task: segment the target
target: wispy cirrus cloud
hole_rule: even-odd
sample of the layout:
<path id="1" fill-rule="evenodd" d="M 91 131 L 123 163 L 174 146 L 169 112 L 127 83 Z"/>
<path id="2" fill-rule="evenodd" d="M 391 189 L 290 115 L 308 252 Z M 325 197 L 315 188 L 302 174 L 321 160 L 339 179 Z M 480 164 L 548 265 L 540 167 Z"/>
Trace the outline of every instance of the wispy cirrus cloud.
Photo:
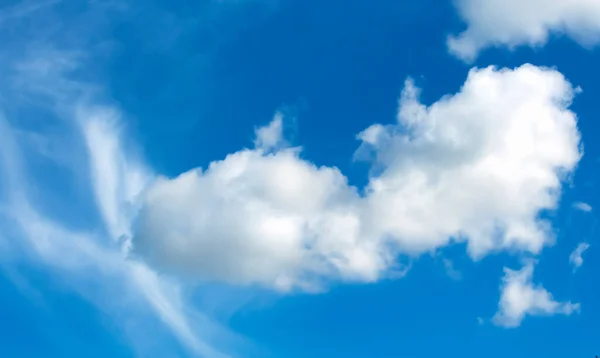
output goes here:
<path id="1" fill-rule="evenodd" d="M 583 212 L 591 212 L 592 210 L 592 206 L 587 203 L 583 202 L 575 202 L 572 207 Z"/>
<path id="2" fill-rule="evenodd" d="M 2 72 L 8 75 L 1 83 L 3 95 L 0 110 L 4 113 L 0 121 L 2 140 L 0 144 L 2 175 L 0 186 L 2 196 L 0 218 L 6 231 L 2 238 L 8 262 L 40 264 L 57 279 L 64 281 L 76 292 L 102 309 L 122 318 L 124 326 L 129 320 L 146 321 L 158 318 L 191 353 L 204 357 L 229 357 L 205 339 L 204 334 L 214 340 L 217 330 L 221 336 L 236 339 L 202 313 L 189 306 L 181 288 L 176 281 L 157 273 L 142 262 L 127 255 L 136 208 L 137 197 L 155 177 L 135 152 L 134 146 L 125 147 L 122 138 L 126 131 L 120 110 L 103 93 L 102 86 L 81 79 L 79 73 L 86 70 L 85 62 L 89 59 L 84 47 L 66 51 L 55 43 L 32 41 L 22 51 L 16 51 L 2 60 Z M 83 185 L 84 196 L 80 202 L 66 203 L 66 215 L 59 215 L 47 199 L 57 195 L 66 200 L 73 195 L 70 189 L 57 193 L 48 183 L 62 180 Z M 94 220 L 87 217 L 81 223 L 62 219 L 66 217 L 85 217 L 78 214 L 82 202 L 87 207 L 94 207 L 98 217 Z M 143 351 L 148 338 L 133 334 L 134 347 Z M 49 140 L 54 148 L 50 151 L 32 138 Z M 57 137 L 74 137 L 78 139 L 63 143 Z M 112 299 L 115 295 L 127 299 L 117 302 Z M 58 152 L 62 154 L 61 160 L 52 154 Z"/>

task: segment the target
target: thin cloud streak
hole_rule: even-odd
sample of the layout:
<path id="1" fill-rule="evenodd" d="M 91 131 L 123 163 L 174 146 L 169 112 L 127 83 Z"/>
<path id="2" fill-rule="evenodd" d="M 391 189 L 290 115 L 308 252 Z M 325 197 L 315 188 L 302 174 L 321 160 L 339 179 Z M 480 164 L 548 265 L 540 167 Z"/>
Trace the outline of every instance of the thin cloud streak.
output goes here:
<path id="1" fill-rule="evenodd" d="M 208 318 L 188 307 L 181 294 L 178 284 L 158 275 L 143 263 L 127 256 L 131 225 L 135 212 L 135 199 L 153 176 L 139 161 L 130 159 L 123 150 L 118 133 L 120 114 L 118 109 L 101 103 L 90 105 L 93 101 L 92 91 L 84 91 L 93 87 L 69 78 L 68 73 L 62 66 L 70 61 L 68 56 L 61 60 L 59 51 L 53 51 L 43 66 L 47 71 L 57 65 L 58 69 L 46 73 L 61 74 L 52 88 L 47 86 L 53 82 L 35 72 L 17 72 L 17 77 L 25 73 L 27 77 L 16 78 L 17 88 L 27 95 L 42 96 L 44 106 L 74 128 L 79 128 L 88 149 L 89 168 L 70 168 L 72 173 L 85 177 L 89 169 L 92 180 L 91 187 L 102 218 L 105 235 L 99 234 L 94 227 L 82 232 L 70 230 L 67 223 L 61 223 L 51 219 L 36 207 L 34 194 L 29 189 L 31 180 L 36 181 L 28 174 L 26 163 L 30 158 L 24 156 L 10 123 L 5 118 L 0 118 L 0 129 L 3 139 L 0 145 L 2 173 L 2 190 L 5 194 L 0 219 L 13 223 L 11 230 L 15 234 L 6 239 L 8 247 L 17 247 L 26 254 L 17 258 L 23 262 L 42 263 L 51 272 L 70 283 L 71 287 L 84 298 L 109 311 L 119 310 L 117 316 L 145 320 L 144 316 L 137 313 L 140 305 L 147 307 L 168 327 L 177 339 L 194 354 L 210 358 L 223 358 L 228 356 L 201 339 L 202 331 L 215 325 Z M 109 298 L 119 291 L 128 296 L 137 297 L 132 306 L 119 307 Z M 186 316 L 191 313 L 203 324 L 192 327 Z M 28 87 L 19 86 L 28 82 Z M 88 282 L 95 282 L 91 288 Z M 136 340 L 135 344 L 145 344 Z"/>

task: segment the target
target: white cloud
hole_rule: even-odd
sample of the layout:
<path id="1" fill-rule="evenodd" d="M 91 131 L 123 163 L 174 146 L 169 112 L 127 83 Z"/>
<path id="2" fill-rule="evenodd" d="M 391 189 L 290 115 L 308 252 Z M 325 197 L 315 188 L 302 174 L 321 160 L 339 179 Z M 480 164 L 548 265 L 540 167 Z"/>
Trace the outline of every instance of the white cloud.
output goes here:
<path id="1" fill-rule="evenodd" d="M 574 270 L 576 270 L 580 267 L 582 266 L 583 262 L 582 254 L 591 246 L 587 243 L 580 243 L 576 248 L 570 255 L 569 257 L 569 261 L 573 266 Z"/>
<path id="2" fill-rule="evenodd" d="M 139 196 L 152 179 L 153 175 L 140 161 L 135 159 L 130 155 L 126 156 L 123 148 L 119 126 L 121 122 L 120 113 L 114 108 L 103 106 L 90 107 L 86 106 L 79 106 L 75 111 L 75 117 L 81 127 L 90 158 L 90 170 L 96 201 L 101 213 L 109 235 L 114 240 L 127 240 L 131 237 L 130 226 L 136 212 L 135 204 Z"/>
<path id="3" fill-rule="evenodd" d="M 467 29 L 457 36 L 453 36 L 448 39 L 448 46 L 451 53 L 467 61 L 471 61 L 475 59 L 480 51 L 489 47 L 505 46 L 511 49 L 521 45 L 538 46 L 544 45 L 552 34 L 564 34 L 587 47 L 596 45 L 600 40 L 600 0 L 529 0 L 525 1 L 517 0 L 457 0 L 456 6 L 460 15 L 467 24 Z"/>
<path id="4" fill-rule="evenodd" d="M 418 90 L 409 82 L 401 98 L 398 125 L 387 127 L 377 125 L 369 128 L 370 138 L 363 136 L 365 143 L 374 148 L 378 164 L 385 169 L 370 182 L 366 199 L 370 223 L 384 236 L 392 236 L 404 251 L 420 252 L 445 245 L 451 240 L 467 241 L 470 254 L 476 258 L 491 250 L 512 247 L 537 253 L 550 239 L 547 225 L 537 217 L 541 211 L 555 208 L 560 195 L 562 176 L 574 169 L 579 159 L 579 135 L 574 114 L 567 109 L 574 94 L 573 89 L 560 73 L 552 70 L 525 65 L 515 70 L 497 70 L 491 67 L 470 72 L 461 92 L 444 98 L 428 107 L 418 102 Z"/>
<path id="5" fill-rule="evenodd" d="M 302 159 L 298 148 L 284 148 L 268 154 L 261 148 L 240 151 L 210 165 L 207 170 L 194 169 L 174 179 L 161 178 L 148 190 L 139 219 L 139 228 L 133 240 L 136 251 L 158 266 L 204 280 L 221 280 L 241 284 L 258 284 L 284 290 L 293 288 L 312 289 L 324 280 L 375 281 L 393 268 L 397 253 L 415 255 L 449 244 L 453 240 L 467 242 L 470 253 L 475 259 L 491 251 L 512 248 L 538 253 L 552 238 L 547 224 L 538 218 L 541 211 L 556 209 L 563 177 L 574 169 L 580 158 L 578 133 L 575 115 L 567 109 L 576 92 L 558 71 L 526 65 L 514 70 L 489 68 L 471 71 L 460 92 L 442 99 L 428 107 L 418 102 L 418 91 L 409 81 L 401 98 L 397 125 L 373 125 L 359 135 L 363 142 L 361 152 L 373 152 L 375 159 L 374 174 L 362 196 L 336 168 L 318 167 Z M 279 127 L 276 121 L 257 134 Z"/>
<path id="6" fill-rule="evenodd" d="M 499 310 L 493 318 L 493 322 L 498 325 L 508 327 L 515 327 L 520 325 L 523 319 L 527 316 L 548 316 L 558 314 L 569 315 L 580 310 L 580 304 L 568 302 L 559 302 L 555 301 L 550 293 L 540 285 L 533 285 L 532 280 L 533 272 L 534 268 L 532 263 L 528 263 L 519 271 L 514 271 L 507 268 L 504 269 L 505 275 L 501 289 L 502 291 L 499 303 Z"/>
<path id="7" fill-rule="evenodd" d="M 577 202 L 573 204 L 573 206 L 574 208 L 584 212 L 591 212 L 592 210 L 591 204 L 590 206 L 589 204 L 582 202 Z"/>
<path id="8" fill-rule="evenodd" d="M 185 173 L 174 179 L 160 178 L 146 194 L 143 208 L 138 219 L 138 231 L 134 242 L 135 250 L 157 265 L 210 280 L 221 280 L 239 284 L 258 283 L 284 290 L 297 286 L 312 289 L 315 278 L 336 276 L 373 281 L 387 265 L 385 254 L 377 244 L 363 238 L 361 231 L 359 197 L 355 189 L 347 185 L 346 179 L 336 168 L 318 167 L 299 158 L 299 149 L 284 149 L 269 155 L 261 149 L 241 151 L 230 155 L 220 162 L 213 162 L 205 172 L 199 169 Z"/>
<path id="9" fill-rule="evenodd" d="M 404 251 L 418 252 L 447 244 L 450 240 L 467 241 L 471 255 L 477 257 L 491 250 L 512 247 L 537 253 L 550 238 L 545 223 L 536 218 L 541 210 L 555 209 L 560 193 L 562 175 L 573 170 L 579 159 L 579 135 L 574 114 L 567 110 L 574 93 L 570 84 L 556 71 L 525 65 L 513 71 L 490 68 L 471 71 L 461 91 L 457 95 L 446 97 L 428 107 L 418 102 L 418 92 L 409 81 L 400 101 L 399 125 L 386 128 L 376 125 L 368 130 L 378 132 L 376 139 L 365 142 L 375 148 L 378 163 L 385 168 L 381 175 L 371 180 L 367 197 L 370 220 L 382 235 L 392 235 Z"/>
<path id="10" fill-rule="evenodd" d="M 277 112 L 274 117 L 270 124 L 264 127 L 260 127 L 255 130 L 255 147 L 262 150 L 266 152 L 279 148 L 285 145 L 285 142 L 283 136 L 283 113 Z"/>

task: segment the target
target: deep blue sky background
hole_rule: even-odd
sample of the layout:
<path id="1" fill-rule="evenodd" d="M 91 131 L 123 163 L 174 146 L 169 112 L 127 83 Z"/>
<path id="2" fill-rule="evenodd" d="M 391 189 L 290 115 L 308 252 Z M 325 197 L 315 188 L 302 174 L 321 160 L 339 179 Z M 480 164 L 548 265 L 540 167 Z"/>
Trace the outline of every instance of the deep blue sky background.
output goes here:
<path id="1" fill-rule="evenodd" d="M 149 162 L 160 172 L 173 176 L 195 167 L 203 167 L 242 147 L 251 147 L 254 127 L 267 123 L 277 109 L 283 109 L 295 118 L 289 129 L 293 143 L 304 146 L 303 157 L 319 165 L 337 166 L 359 188 L 367 181 L 368 165 L 351 160 L 358 145 L 355 135 L 374 122 L 390 123 L 395 120 L 398 96 L 406 78 L 412 76 L 423 90 L 422 100 L 427 104 L 459 89 L 470 67 L 447 54 L 445 38 L 464 28 L 449 1 L 334 1 L 226 2 L 156 1 L 130 3 L 128 12 L 117 12 L 103 22 L 108 34 L 94 42 L 109 49 L 99 57 L 92 76 L 100 79 L 128 116 L 128 125 Z M 518 259 L 502 253 L 474 263 L 464 253 L 463 245 L 442 250 L 462 276 L 457 281 L 448 276 L 440 256 L 419 258 L 406 278 L 369 285 L 335 286 L 327 294 L 302 294 L 248 301 L 232 315 L 229 327 L 270 352 L 269 357 L 422 357 L 445 356 L 470 357 L 592 357 L 599 353 L 600 291 L 597 278 L 600 267 L 595 215 L 572 210 L 571 203 L 582 200 L 596 208 L 599 155 L 598 99 L 600 95 L 600 51 L 583 49 L 566 38 L 557 38 L 541 49 L 486 50 L 474 66 L 492 65 L 514 67 L 526 63 L 555 67 L 584 92 L 576 98 L 572 109 L 577 113 L 586 153 L 569 187 L 565 188 L 561 208 L 551 215 L 557 234 L 557 245 L 546 248 L 533 278 L 558 297 L 582 303 L 581 315 L 527 318 L 518 329 L 504 329 L 488 323 L 497 307 L 502 266 L 520 267 Z M 6 277 L 0 277 L 0 357 L 135 357 L 124 337 L 125 332 L 111 324 L 111 318 L 77 296 L 64 291 L 40 268 L 17 268 L 44 300 L 42 306 Z M 580 270 L 573 275 L 567 255 L 584 239 L 592 245 Z M 161 356 L 187 356 L 165 332 L 165 345 L 173 348 Z M 77 16 L 84 5 L 62 4 L 65 17 Z"/>

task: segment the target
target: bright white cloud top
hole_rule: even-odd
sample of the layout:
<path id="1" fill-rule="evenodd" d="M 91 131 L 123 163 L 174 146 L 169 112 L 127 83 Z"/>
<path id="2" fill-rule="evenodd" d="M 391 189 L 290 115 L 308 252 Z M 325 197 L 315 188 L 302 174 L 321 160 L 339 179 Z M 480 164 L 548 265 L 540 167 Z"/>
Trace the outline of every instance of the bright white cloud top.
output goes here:
<path id="1" fill-rule="evenodd" d="M 513 247 L 537 253 L 550 238 L 546 224 L 536 218 L 540 211 L 555 208 L 560 194 L 562 174 L 570 172 L 580 159 L 579 144 L 580 139 L 574 114 L 567 109 L 574 95 L 574 90 L 561 74 L 552 70 L 526 65 L 514 70 L 489 68 L 471 71 L 460 92 L 442 99 L 428 107 L 418 102 L 418 91 L 408 84 L 401 98 L 397 125 L 386 127 L 375 125 L 363 132 L 362 139 L 376 150 L 377 161 L 384 169 L 381 175 L 372 178 L 367 199 L 367 207 L 375 226 L 381 235 L 392 235 L 403 250 L 417 253 L 447 244 L 451 238 L 467 242 L 471 255 L 477 257 L 491 250 Z"/>
<path id="2" fill-rule="evenodd" d="M 337 168 L 319 167 L 302 159 L 300 148 L 282 148 L 271 153 L 265 150 L 275 148 L 279 140 L 280 117 L 258 132 L 257 147 L 236 152 L 202 170 L 194 169 L 175 178 L 160 178 L 147 190 L 138 219 L 138 230 L 133 239 L 134 250 L 158 267 L 203 280 L 213 280 L 245 285 L 256 284 L 281 290 L 318 288 L 326 281 L 374 281 L 396 269 L 398 254 L 417 255 L 446 245 L 453 241 L 466 242 L 472 257 L 477 258 L 495 250 L 514 249 L 537 253 L 553 239 L 547 223 L 539 219 L 541 211 L 556 209 L 560 195 L 562 178 L 573 170 L 581 157 L 576 117 L 568 108 L 576 91 L 558 71 L 528 65 L 513 70 L 490 68 L 472 70 L 460 91 L 429 106 L 420 103 L 417 90 L 409 80 L 401 97 L 397 123 L 386 126 L 375 124 L 358 135 L 363 144 L 359 150 L 374 154 L 374 173 L 362 196 Z"/>
<path id="3" fill-rule="evenodd" d="M 480 51 L 486 48 L 504 46 L 512 49 L 520 45 L 541 46 L 545 44 L 551 35 L 566 35 L 587 48 L 600 43 L 600 0 L 530 0 L 526 1 L 514 0 L 459 0 L 455 3 L 459 13 L 467 25 L 467 29 L 459 35 L 450 37 L 448 41 L 448 47 L 451 53 L 466 61 L 471 61 L 475 59 Z"/>
<path id="4" fill-rule="evenodd" d="M 574 271 L 581 267 L 583 263 L 583 259 L 582 254 L 591 246 L 587 243 L 583 242 L 578 245 L 575 250 L 571 253 L 569 257 L 569 261 L 572 265 Z"/>
<path id="5" fill-rule="evenodd" d="M 533 284 L 532 279 L 534 268 L 533 263 L 528 263 L 521 270 L 517 271 L 505 268 L 505 275 L 501 289 L 501 297 L 499 303 L 499 309 L 492 321 L 498 325 L 508 327 L 515 327 L 520 325 L 523 319 L 527 316 L 548 316 L 557 314 L 570 315 L 580 310 L 580 304 L 576 303 L 555 301 L 552 295 L 543 286 Z"/>

